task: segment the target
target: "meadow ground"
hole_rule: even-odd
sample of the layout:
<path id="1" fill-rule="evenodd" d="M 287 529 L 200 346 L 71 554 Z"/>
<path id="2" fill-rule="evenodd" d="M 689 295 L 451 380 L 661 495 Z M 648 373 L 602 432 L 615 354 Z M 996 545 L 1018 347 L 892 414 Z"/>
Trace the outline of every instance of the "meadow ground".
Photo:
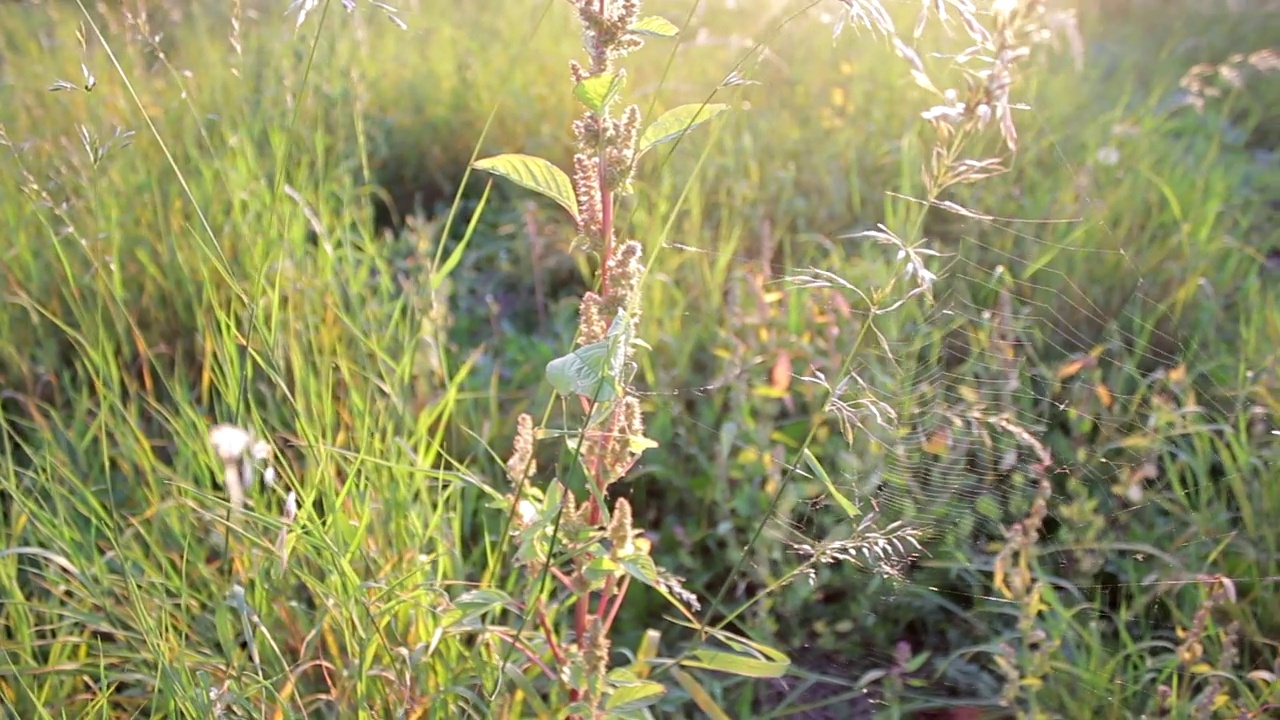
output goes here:
<path id="1" fill-rule="evenodd" d="M 723 103 L 723 113 L 648 153 L 609 221 L 644 249 L 637 338 L 617 392 L 638 401 L 650 446 L 608 496 L 596 506 L 569 384 L 582 375 L 547 376 L 547 364 L 573 350 L 580 299 L 603 271 L 560 206 L 470 165 L 477 158 L 519 151 L 573 168 L 572 121 L 607 88 L 584 81 L 576 96 L 567 63 L 584 58 L 578 17 L 564 0 L 405 0 L 394 12 L 377 4 L 48 0 L 0 7 L 0 604 L 0 701 L 10 717 L 541 717 L 598 704 L 598 717 L 1280 717 L 1280 503 L 1277 350 L 1280 345 L 1280 12 L 1269 2 L 1051 2 L 1008 87 L 1017 151 L 995 121 L 961 139 L 941 137 L 956 106 L 923 77 L 958 82 L 966 3 L 946 0 L 913 38 L 919 2 L 771 2 L 668 0 L 644 4 L 680 32 L 652 23 L 644 47 L 627 57 L 624 96 L 648 121 L 684 104 Z M 1007 170 L 944 187 L 940 174 L 987 174 L 992 156 Z M 524 411 L 547 436 L 522 452 Z M 996 29 L 1002 16 L 979 2 L 978 23 Z M 608 526 L 573 509 L 613 507 Z M 538 466 L 526 485 L 509 460 Z M 883 32 L 891 19 L 912 54 Z"/>

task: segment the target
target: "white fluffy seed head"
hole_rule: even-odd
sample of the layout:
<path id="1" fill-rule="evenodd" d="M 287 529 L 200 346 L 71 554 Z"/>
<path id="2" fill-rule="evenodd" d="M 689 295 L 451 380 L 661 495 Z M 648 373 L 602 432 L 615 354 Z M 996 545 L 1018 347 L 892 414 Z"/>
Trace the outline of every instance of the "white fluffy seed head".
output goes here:
<path id="1" fill-rule="evenodd" d="M 248 431 L 233 425 L 225 424 L 215 425 L 210 431 L 209 436 L 210 443 L 221 460 L 227 464 L 239 462 L 249 448 L 253 437 Z"/>

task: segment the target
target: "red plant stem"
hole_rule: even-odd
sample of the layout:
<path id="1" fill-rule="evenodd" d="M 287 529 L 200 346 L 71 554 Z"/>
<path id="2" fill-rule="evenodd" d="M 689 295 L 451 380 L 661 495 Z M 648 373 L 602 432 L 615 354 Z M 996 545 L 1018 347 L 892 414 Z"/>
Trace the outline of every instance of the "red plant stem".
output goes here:
<path id="1" fill-rule="evenodd" d="M 600 286 L 600 296 L 607 296 L 609 283 L 609 269 L 613 251 L 614 197 L 608 183 L 606 154 L 601 150 L 598 159 L 598 185 L 600 190 L 602 210 L 601 219 L 602 252 Z M 588 590 L 577 598 L 575 609 L 576 642 L 581 650 L 585 641 L 590 615 L 590 604 L 592 593 Z M 606 486 L 603 454 L 598 454 L 592 460 L 591 472 L 602 496 Z M 595 525 L 601 522 L 602 510 L 594 492 L 587 501 L 591 505 L 590 522 Z M 606 16 L 607 0 L 599 0 L 599 12 L 602 17 Z M 581 700 L 581 693 L 575 689 L 570 692 L 571 701 Z M 605 610 L 607 591 L 599 603 L 600 611 Z M 585 413 L 591 411 L 586 397 L 582 398 Z M 575 572 L 580 575 L 583 571 L 582 566 L 578 565 Z"/>
<path id="2" fill-rule="evenodd" d="M 613 602 L 610 606 L 607 614 L 603 619 L 601 632 L 607 635 L 626 596 L 631 578 L 629 575 L 623 575 L 620 586 L 613 598 Z"/>
<path id="3" fill-rule="evenodd" d="M 609 269 L 613 250 L 614 228 L 614 194 L 607 181 L 607 163 L 606 158 L 603 154 L 598 158 L 599 168 L 599 183 L 601 195 L 602 214 L 601 227 L 602 242 L 603 246 L 600 284 L 601 296 L 607 296 L 609 283 Z"/>
<path id="4" fill-rule="evenodd" d="M 556 639 L 554 631 L 544 611 L 540 607 L 537 613 L 538 621 L 542 629 L 550 649 L 558 665 L 562 667 L 566 664 L 566 659 L 562 649 Z"/>
<path id="5" fill-rule="evenodd" d="M 553 575 L 563 584 L 570 589 L 573 587 L 572 580 L 561 570 L 559 568 L 551 567 L 550 570 Z"/>
<path id="6" fill-rule="evenodd" d="M 575 606 L 575 630 L 576 634 L 575 641 L 581 654 L 587 633 L 590 601 L 592 593 L 588 590 L 577 599 Z M 581 699 L 581 692 L 575 688 L 570 690 L 570 699 L 575 702 Z M 578 574 L 582 572 L 579 566 Z"/>
<path id="7" fill-rule="evenodd" d="M 605 585 L 601 593 L 601 598 L 597 607 L 597 617 L 602 621 L 605 619 L 609 605 L 614 596 L 614 592 L 616 587 L 616 576 L 611 576 L 606 579 Z"/>
<path id="8" fill-rule="evenodd" d="M 592 593 L 588 590 L 578 597 L 575 606 L 575 625 L 576 635 L 575 640 L 579 647 L 582 648 L 586 637 L 588 625 L 590 600 Z M 579 569 L 579 573 L 583 572 Z"/>
<path id="9" fill-rule="evenodd" d="M 549 668 L 538 655 L 530 648 L 516 637 L 509 633 L 497 630 L 490 630 L 497 636 L 509 642 L 522 652 L 530 661 L 536 665 L 552 680 L 558 680 L 557 674 Z"/>
<path id="10" fill-rule="evenodd" d="M 599 492 L 590 499 L 592 506 L 590 521 L 593 525 L 601 523 L 603 518 L 603 512 L 596 499 L 596 495 L 603 499 L 608 485 L 605 475 L 604 463 L 605 457 L 602 453 L 593 458 L 593 468 L 594 480 Z M 615 442 L 618 422 L 618 413 L 615 411 L 611 418 L 608 432 L 603 435 L 607 442 Z"/>

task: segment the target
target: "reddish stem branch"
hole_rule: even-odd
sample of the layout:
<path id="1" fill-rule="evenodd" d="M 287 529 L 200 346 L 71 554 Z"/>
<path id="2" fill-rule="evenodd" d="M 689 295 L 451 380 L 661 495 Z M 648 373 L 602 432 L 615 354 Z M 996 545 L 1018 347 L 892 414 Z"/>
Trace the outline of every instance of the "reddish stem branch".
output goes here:
<path id="1" fill-rule="evenodd" d="M 599 167 L 599 181 L 602 211 L 601 229 L 603 248 L 600 272 L 601 276 L 600 291 L 602 297 L 607 295 L 609 284 L 609 269 L 613 250 L 614 228 L 614 195 L 612 189 L 608 186 L 606 157 L 603 153 L 598 159 Z"/>
<path id="2" fill-rule="evenodd" d="M 542 629 L 550 649 L 558 665 L 562 667 L 566 665 L 566 658 L 560 645 L 556 638 L 556 635 L 544 611 L 540 607 L 537 613 L 538 622 Z"/>
<path id="3" fill-rule="evenodd" d="M 575 607 L 575 630 L 576 632 L 575 641 L 580 650 L 584 645 L 588 627 L 590 602 L 592 593 L 589 589 L 577 597 Z M 580 577 L 583 571 L 580 565 L 577 571 Z M 575 701 L 578 692 L 574 691 L 573 693 Z"/>
<path id="4" fill-rule="evenodd" d="M 601 243 L 600 296 L 607 296 L 609 288 L 609 269 L 614 249 L 614 197 L 608 182 L 607 151 L 599 147 L 597 180 L 601 198 Z M 602 521 L 602 508 L 596 497 L 602 497 L 607 485 L 606 480 L 605 453 L 598 449 L 595 457 L 589 458 L 590 481 L 594 481 L 599 491 L 586 500 L 590 505 L 589 521 L 595 526 Z M 576 598 L 575 613 L 576 642 L 581 650 L 586 639 L 591 612 L 590 607 L 592 592 L 588 590 Z M 609 582 L 600 600 L 597 619 L 602 619 L 612 599 L 613 581 Z M 598 0 L 599 15 L 606 18 L 608 0 Z M 584 412 L 590 413 L 591 408 L 587 398 L 581 397 Z M 575 689 L 569 693 L 573 701 L 581 700 L 581 693 Z M 575 568 L 575 574 L 580 578 L 583 572 L 583 566 L 580 562 Z M 609 614 L 610 622 L 617 611 L 616 602 Z M 617 418 L 613 418 L 613 427 L 616 428 Z"/>
<path id="5" fill-rule="evenodd" d="M 607 613 L 603 619 L 601 632 L 606 635 L 608 634 L 624 600 L 628 590 L 631 577 L 628 575 L 624 575 Z"/>
<path id="6" fill-rule="evenodd" d="M 557 674 L 527 645 L 510 633 L 499 630 L 489 630 L 495 635 L 509 642 L 524 654 L 530 661 L 536 665 L 553 681 L 558 679 Z"/>
<path id="7" fill-rule="evenodd" d="M 573 588 L 573 584 L 572 579 L 567 576 L 560 568 L 551 567 L 550 572 L 563 584 L 570 590 Z"/>
<path id="8" fill-rule="evenodd" d="M 597 617 L 602 621 L 605 619 L 610 603 L 614 596 L 614 592 L 616 587 L 616 576 L 611 576 L 606 579 L 605 585 L 601 593 L 601 598 L 597 607 Z"/>

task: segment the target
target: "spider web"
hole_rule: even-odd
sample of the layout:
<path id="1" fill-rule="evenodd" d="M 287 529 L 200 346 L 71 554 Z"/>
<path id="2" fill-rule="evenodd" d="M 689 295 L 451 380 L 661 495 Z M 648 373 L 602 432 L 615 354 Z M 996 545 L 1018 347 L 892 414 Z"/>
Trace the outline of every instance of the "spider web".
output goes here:
<path id="1" fill-rule="evenodd" d="M 1098 193 L 1083 183 L 1079 215 L 1033 219 L 995 217 L 959 203 L 938 202 L 928 211 L 949 228 L 913 246 L 882 224 L 870 224 L 829 235 L 767 229 L 760 253 L 738 254 L 668 240 L 660 249 L 731 267 L 728 307 L 760 307 L 759 313 L 723 317 L 717 347 L 749 347 L 788 313 L 808 313 L 807 338 L 821 347 L 815 352 L 725 353 L 705 384 L 646 391 L 651 402 L 671 408 L 681 446 L 718 449 L 721 467 L 772 446 L 773 454 L 754 464 L 761 477 L 723 475 L 731 483 L 783 497 L 764 519 L 761 543 L 787 546 L 795 567 L 807 568 L 789 581 L 810 587 L 816 598 L 878 597 L 901 608 L 923 608 L 937 601 L 1018 605 L 990 588 L 994 559 L 1012 526 L 1028 516 L 1043 481 L 1049 489 L 1039 562 L 1050 583 L 1097 603 L 1109 621 L 1122 626 L 1127 620 L 1109 598 L 1122 591 L 1151 601 L 1190 585 L 1250 583 L 1265 594 L 1280 576 L 1236 577 L 1219 575 L 1219 556 L 1255 552 L 1247 543 L 1233 544 L 1249 523 L 1238 517 L 1212 533 L 1187 533 L 1157 547 L 1149 544 L 1153 523 L 1184 520 L 1219 489 L 1259 480 L 1254 474 L 1198 465 L 1191 456 L 1206 438 L 1233 436 L 1264 442 L 1273 431 L 1264 416 L 1241 411 L 1254 376 L 1223 365 L 1223 351 L 1199 346 L 1209 338 L 1185 331 L 1182 320 L 1226 302 L 1231 292 L 1206 278 L 1170 287 L 1167 267 L 1127 250 Z M 775 422 L 820 416 L 827 440 L 811 444 L 752 435 L 741 428 L 707 423 L 676 407 L 689 397 L 743 408 L 751 387 L 776 407 Z M 1118 177 L 1113 147 L 1088 157 L 1051 142 L 1048 149 L 1070 177 Z M 732 589 L 725 611 L 762 590 L 741 576 L 785 576 L 785 563 L 756 558 L 724 585 Z M 872 267 L 844 274 L 850 262 L 783 264 L 776 244 L 822 248 Z M 850 562 L 868 572 L 858 588 L 830 587 L 849 578 L 825 569 Z M 1164 625 L 1139 629 L 1177 644 L 1173 618 Z M 1134 541 L 1096 523 L 1124 523 L 1132 516 Z M 950 589 L 929 584 L 950 575 Z M 1070 135 L 1070 127 L 1051 127 L 1050 134 Z M 1083 278 L 1059 268 L 1090 269 Z M 1266 272 L 1261 262 L 1243 272 Z M 925 201 L 897 195 L 906 205 Z M 896 661 L 881 653 L 872 663 Z"/>
<path id="2" fill-rule="evenodd" d="M 946 568 L 990 577 L 990 561 L 1008 529 L 1028 513 L 1041 477 L 1052 484 L 1049 524 L 1069 532 L 1073 519 L 1060 513 L 1081 488 L 1100 498 L 1111 517 L 1139 512 L 1174 495 L 1204 492 L 1202 481 L 1228 485 L 1241 477 L 1177 477 L 1178 433 L 1214 433 L 1219 426 L 1195 401 L 1186 370 L 1197 366 L 1204 354 L 1151 319 L 1167 317 L 1165 304 L 1145 294 L 1140 270 L 1125 252 L 1059 244 L 1058 251 L 1106 255 L 1127 265 L 1132 288 L 1114 316 L 1090 300 L 1090 294 L 1061 271 L 1040 267 L 1036 282 L 1025 280 L 1035 252 L 1010 252 L 969 235 L 956 241 L 937 277 L 935 299 L 913 298 L 894 308 L 897 316 L 870 346 L 856 350 L 849 371 L 812 366 L 793 369 L 791 383 L 818 387 L 817 398 L 827 397 L 824 422 L 848 437 L 849 451 L 812 449 L 836 486 L 826 489 L 795 449 L 778 447 L 774 477 L 791 477 L 794 500 L 767 517 L 764 541 L 789 545 L 797 563 L 824 557 L 798 581 L 821 587 L 824 564 L 850 561 L 869 573 L 856 595 L 879 594 L 884 600 L 911 606 L 939 587 L 917 587 L 920 567 Z M 1163 549 L 1172 559 L 1194 544 L 1201 548 L 1179 563 L 1148 555 L 1137 541 L 1127 554 L 1146 576 L 1132 591 L 1161 594 L 1185 585 L 1217 582 L 1193 564 L 1236 534 L 1239 529 L 1185 538 Z M 658 400 L 691 395 L 707 400 L 732 392 L 729 387 L 774 369 L 764 360 L 753 367 L 729 366 L 709 385 L 643 393 Z M 734 453 L 753 452 L 755 439 L 681 415 L 682 437 L 694 446 L 731 448 Z M 823 273 L 797 269 L 776 282 L 794 302 L 812 301 L 837 316 L 836 288 L 812 286 Z M 1079 570 L 1082 564 L 1100 562 L 1092 552 L 1071 552 L 1072 539 L 1055 530 L 1042 543 L 1057 549 L 1042 560 L 1049 572 L 1096 578 L 1102 573 Z M 1160 412 L 1193 416 L 1186 424 L 1145 431 L 1131 413 L 1141 411 L 1151 423 Z M 1064 446 L 1072 434 L 1059 432 L 1058 445 L 1049 437 L 1064 424 L 1083 429 L 1076 432 L 1111 439 L 1102 446 Z M 1207 396 L 1239 397 L 1242 391 L 1205 375 L 1199 381 Z M 1071 581 L 1069 586 L 1089 596 L 1117 591 L 1115 583 Z M 1050 242 L 1007 226 L 1023 246 L 1042 246 Z M 947 546 L 974 548 L 985 561 L 946 554 Z M 833 492 L 854 503 L 859 515 L 848 517 Z M 720 254 L 671 242 L 670 251 Z M 1014 606 L 988 588 L 984 600 Z M 745 582 L 739 585 L 738 601 L 751 596 Z M 868 312 L 850 324 L 877 322 Z M 1000 260 L 996 268 L 968 257 Z M 1173 624 L 1157 631 L 1173 638 Z M 1272 585 L 1280 576 L 1253 579 Z"/>

